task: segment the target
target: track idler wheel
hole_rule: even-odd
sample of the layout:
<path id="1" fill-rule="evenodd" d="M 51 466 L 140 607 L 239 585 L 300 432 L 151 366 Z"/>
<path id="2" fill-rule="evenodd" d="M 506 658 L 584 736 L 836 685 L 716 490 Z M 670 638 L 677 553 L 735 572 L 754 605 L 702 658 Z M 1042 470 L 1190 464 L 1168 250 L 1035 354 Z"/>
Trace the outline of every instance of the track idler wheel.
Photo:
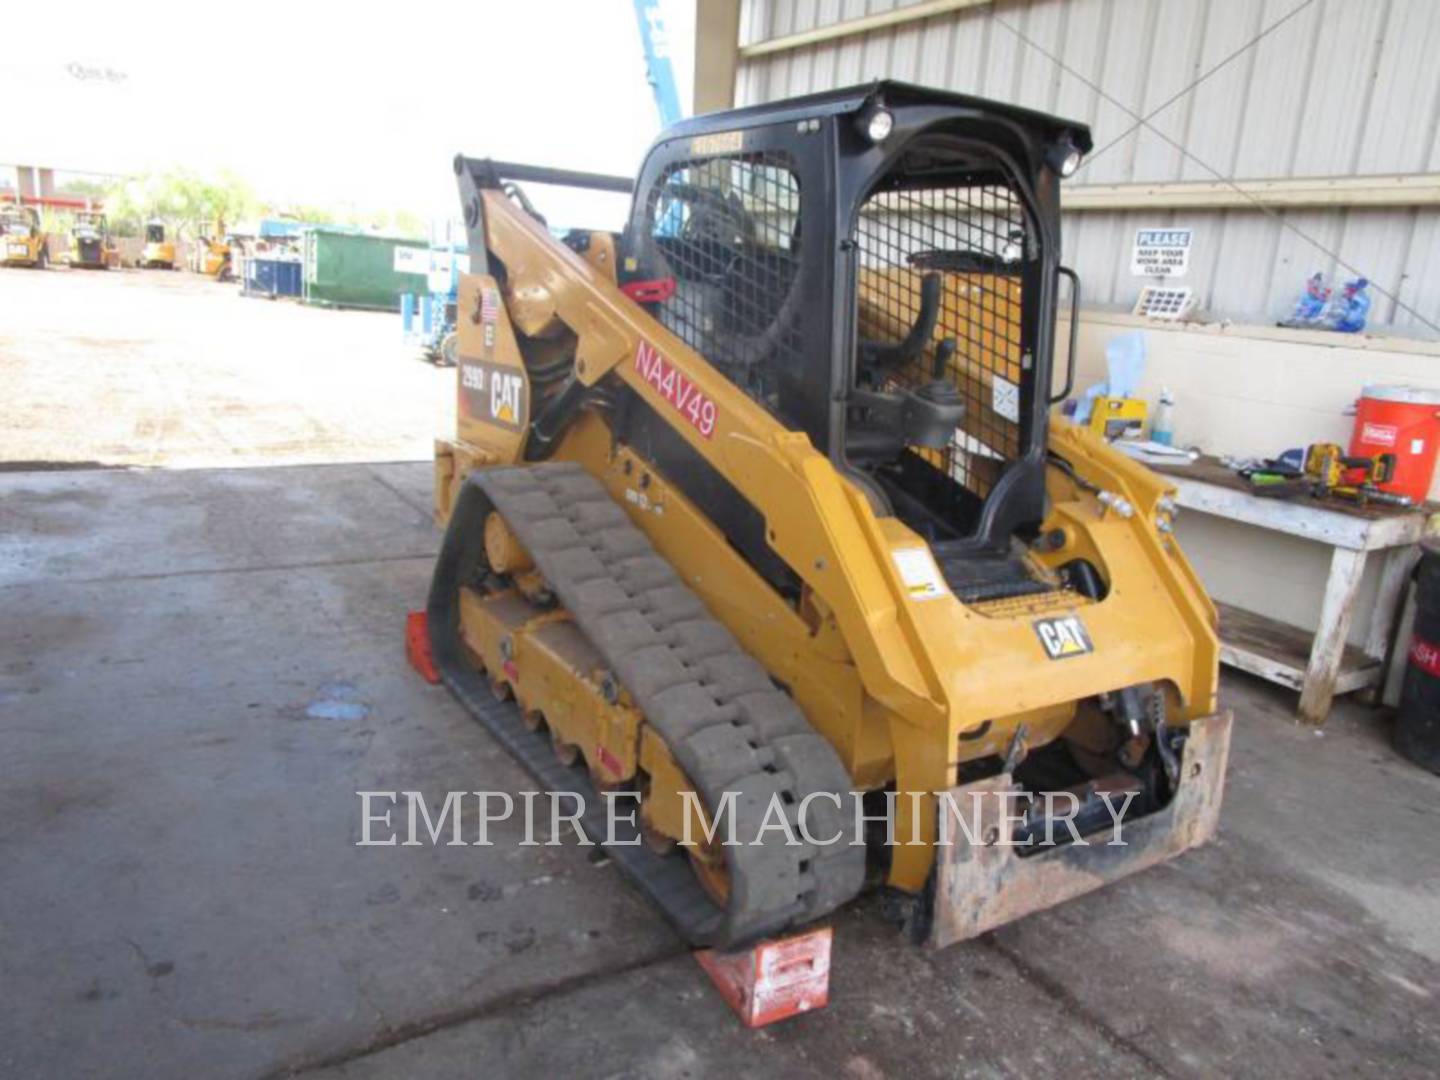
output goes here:
<path id="1" fill-rule="evenodd" d="M 534 562 L 499 513 L 492 511 L 486 516 L 484 528 L 484 550 L 491 571 L 497 574 L 515 574 L 534 569 Z"/>

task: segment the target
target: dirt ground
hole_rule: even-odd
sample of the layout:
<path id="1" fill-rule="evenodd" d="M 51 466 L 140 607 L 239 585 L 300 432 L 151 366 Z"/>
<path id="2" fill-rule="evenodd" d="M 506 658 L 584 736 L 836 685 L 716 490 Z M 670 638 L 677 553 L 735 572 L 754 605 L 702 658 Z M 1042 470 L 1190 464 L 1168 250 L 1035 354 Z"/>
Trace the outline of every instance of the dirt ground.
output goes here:
<path id="1" fill-rule="evenodd" d="M 190 467 L 428 459 L 435 435 L 453 428 L 453 372 L 436 370 L 401 340 L 399 314 L 319 309 L 287 301 L 243 297 L 235 283 L 218 283 L 187 272 L 0 269 L 0 386 L 5 387 L 0 424 L 0 462 Z"/>
<path id="2" fill-rule="evenodd" d="M 456 1076 L 974 1078 L 1435 1076 L 1440 1047 L 1440 781 L 1393 753 L 1385 715 L 1342 699 L 1322 732 L 1293 723 L 1294 694 L 1227 672 L 1221 690 L 1237 719 L 1220 830 L 1214 842 L 1175 861 L 938 953 L 908 945 L 869 894 L 837 914 L 830 1006 L 757 1033 L 741 1028 L 679 940 L 610 865 L 575 845 L 522 847 L 519 822 L 507 822 L 492 847 L 360 847 L 360 791 L 502 791 L 517 797 L 535 784 L 445 691 L 412 672 L 401 647 L 405 611 L 422 606 L 439 538 L 430 516 L 430 438 L 442 430 L 454 373 L 431 370 L 400 343 L 397 317 L 303 309 L 178 274 L 0 271 L 0 1003 L 0 1077 L 452 1077 Z M 86 463 L 152 468 L 53 468 Z"/>

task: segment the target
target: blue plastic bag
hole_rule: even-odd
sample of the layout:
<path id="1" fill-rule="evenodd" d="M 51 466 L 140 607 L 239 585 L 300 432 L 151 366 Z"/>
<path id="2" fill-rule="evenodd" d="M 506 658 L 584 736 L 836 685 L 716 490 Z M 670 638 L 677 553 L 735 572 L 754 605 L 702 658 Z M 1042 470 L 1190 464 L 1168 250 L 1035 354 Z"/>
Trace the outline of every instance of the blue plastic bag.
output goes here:
<path id="1" fill-rule="evenodd" d="M 1105 396 L 1118 398 L 1135 396 L 1144 372 L 1146 356 L 1145 336 L 1143 331 L 1133 331 L 1110 338 L 1106 346 L 1107 379 L 1088 388 L 1077 403 L 1074 416 L 1075 422 L 1082 426 L 1088 423 L 1096 397 Z"/>
<path id="2" fill-rule="evenodd" d="M 1364 330 L 1372 301 L 1368 293 L 1368 279 L 1358 278 L 1345 284 L 1341 293 L 1333 298 L 1328 316 L 1330 328 L 1336 331 L 1348 333 L 1357 333 Z"/>

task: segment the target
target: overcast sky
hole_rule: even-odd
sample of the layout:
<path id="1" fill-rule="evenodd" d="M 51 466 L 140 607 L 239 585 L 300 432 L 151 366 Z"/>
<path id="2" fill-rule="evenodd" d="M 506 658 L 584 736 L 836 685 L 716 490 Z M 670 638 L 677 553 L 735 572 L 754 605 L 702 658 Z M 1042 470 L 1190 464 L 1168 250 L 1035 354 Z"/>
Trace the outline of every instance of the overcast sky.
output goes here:
<path id="1" fill-rule="evenodd" d="M 0 132 L 0 164 L 52 165 L 58 169 L 132 174 L 181 164 L 203 172 L 227 167 L 249 180 L 263 197 L 293 202 L 412 210 L 428 216 L 453 215 L 458 204 L 449 163 L 455 152 L 631 175 L 659 127 L 631 0 L 476 0 L 387 6 L 295 0 L 257 0 L 226 6 L 189 2 L 82 0 L 62 6 L 20 4 L 6 14 L 0 96 L 8 104 Z M 693 47 L 693 0 L 662 0 L 682 102 L 689 106 Z"/>

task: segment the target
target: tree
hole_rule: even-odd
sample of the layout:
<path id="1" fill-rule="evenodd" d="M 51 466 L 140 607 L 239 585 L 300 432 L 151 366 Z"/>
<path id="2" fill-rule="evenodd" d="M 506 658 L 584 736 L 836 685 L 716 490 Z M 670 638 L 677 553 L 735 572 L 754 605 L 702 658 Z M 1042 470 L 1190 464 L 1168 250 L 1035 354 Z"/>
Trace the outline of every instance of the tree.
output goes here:
<path id="1" fill-rule="evenodd" d="M 336 220 L 333 210 L 327 207 L 298 204 L 290 204 L 277 213 L 280 217 L 296 221 L 314 224 L 334 224 Z"/>
<path id="2" fill-rule="evenodd" d="M 113 185 L 104 181 L 76 177 L 66 178 L 61 187 L 61 192 L 67 195 L 89 199 L 98 204 L 103 200 Z"/>
<path id="3" fill-rule="evenodd" d="M 220 218 L 232 223 L 254 212 L 258 202 L 248 183 L 231 173 L 223 172 L 212 178 L 202 176 L 189 170 L 179 168 L 122 181 L 111 189 L 106 199 L 107 214 L 118 232 L 133 235 L 139 232 L 144 223 L 154 217 L 164 221 L 177 237 L 200 223 Z"/>
<path id="4" fill-rule="evenodd" d="M 209 177 L 180 167 L 134 177 L 114 184 L 106 192 L 104 203 L 113 233 L 124 236 L 140 236 L 147 221 L 160 218 L 176 238 L 193 234 L 195 225 L 221 218 L 231 227 L 240 220 L 256 217 L 263 210 L 275 216 L 316 224 L 329 224 L 396 233 L 417 238 L 426 236 L 425 218 L 408 209 L 367 208 L 343 200 L 326 206 L 262 203 L 246 181 L 227 171 Z"/>

